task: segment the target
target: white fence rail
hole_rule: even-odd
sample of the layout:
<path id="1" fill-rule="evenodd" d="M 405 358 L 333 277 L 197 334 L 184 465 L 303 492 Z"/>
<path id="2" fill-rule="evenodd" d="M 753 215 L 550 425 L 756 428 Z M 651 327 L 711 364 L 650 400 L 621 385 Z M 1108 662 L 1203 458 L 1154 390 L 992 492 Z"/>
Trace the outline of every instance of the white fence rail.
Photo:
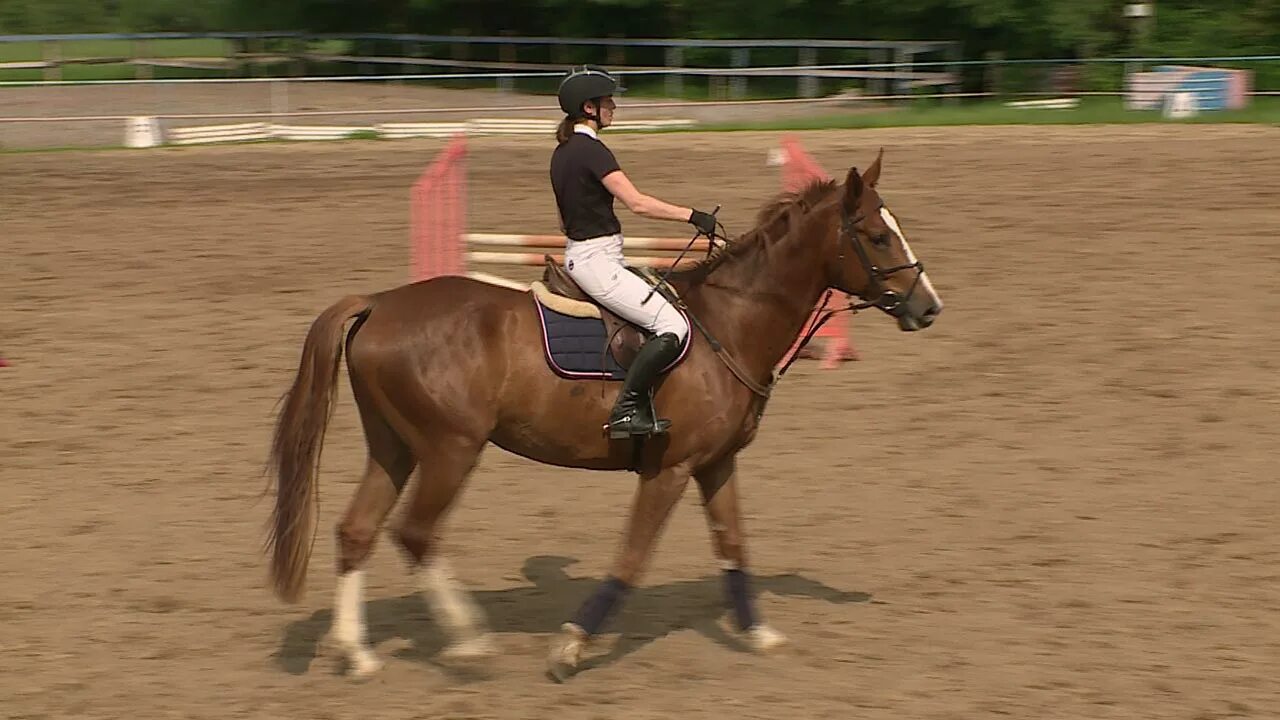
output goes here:
<path id="1" fill-rule="evenodd" d="M 65 137 L 88 144 L 116 144 L 120 124 L 135 124 L 143 130 L 142 146 L 165 143 L 242 142 L 272 139 L 299 140 L 341 139 L 354 136 L 387 138 L 446 137 L 457 134 L 550 135 L 558 114 L 554 100 L 548 95 L 461 96 L 461 100 L 421 94 L 410 83 L 419 80 L 467 80 L 558 76 L 558 72 L 501 72 L 183 79 L 0 81 L 0 130 L 16 126 L 1 143 L 16 147 L 31 143 L 61 146 Z M 1188 58 L 1099 58 L 1076 60 L 1014 60 L 917 62 L 913 63 L 807 64 L 764 67 L 623 69 L 624 75 L 707 75 L 722 80 L 753 75 L 904 72 L 983 65 L 1132 63 L 1135 70 L 1145 65 L 1178 72 L 1129 72 L 1123 87 L 1100 91 L 1056 89 L 1011 92 L 933 92 L 928 96 L 939 99 L 998 98 L 1014 109 L 1072 112 L 1088 97 L 1121 97 L 1129 109 L 1165 109 L 1175 94 L 1195 112 L 1242 108 L 1254 97 L 1280 95 L 1276 90 L 1254 88 L 1251 71 L 1219 67 L 1188 68 L 1186 73 L 1159 65 L 1280 61 L 1280 55 Z M 824 96 L 762 99 L 664 100 L 627 97 L 627 114 L 670 116 L 675 110 L 706 122 L 732 114 L 700 112 L 705 108 L 726 107 L 739 109 L 757 106 L 844 106 L 919 98 L 914 92 L 877 93 L 854 89 Z M 690 128 L 694 119 L 618 121 L 616 131 Z M 343 84 L 385 83 L 386 92 L 347 92 Z M 61 125 L 78 123 L 85 127 L 63 132 Z M 178 127 L 207 121 L 211 128 Z M 157 128 L 134 122 L 143 115 Z M 911 80 L 877 85 L 910 85 Z"/>
<path id="2" fill-rule="evenodd" d="M 164 144 L 184 145 L 282 140 L 340 140 L 358 136 L 388 139 L 403 139 L 419 137 L 447 138 L 458 134 L 475 135 L 552 135 L 557 122 L 534 119 L 484 119 L 461 122 L 421 123 L 388 123 L 369 126 L 313 126 L 283 125 L 261 122 L 164 129 L 152 118 L 129 118 L 126 127 L 126 147 L 152 147 Z M 655 130 L 686 128 L 694 126 L 693 120 L 655 120 L 651 121 L 619 121 L 614 127 L 619 130 Z"/>
<path id="3" fill-rule="evenodd" d="M 136 140 L 134 146 L 142 147 L 167 142 L 168 144 L 183 145 L 226 142 L 242 142 L 266 140 L 272 137 L 273 127 L 266 123 L 245 123 L 241 124 L 195 127 L 170 130 L 164 140 L 154 139 L 150 141 Z M 137 133 L 143 128 L 152 128 L 151 124 L 138 123 L 130 126 L 130 131 Z"/>

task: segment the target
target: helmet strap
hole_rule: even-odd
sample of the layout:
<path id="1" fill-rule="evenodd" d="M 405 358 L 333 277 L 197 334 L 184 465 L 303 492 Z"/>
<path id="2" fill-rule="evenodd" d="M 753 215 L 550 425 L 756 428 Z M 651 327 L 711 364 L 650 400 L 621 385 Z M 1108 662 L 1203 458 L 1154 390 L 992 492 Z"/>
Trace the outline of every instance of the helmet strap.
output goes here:
<path id="1" fill-rule="evenodd" d="M 596 125 L 597 130 L 601 130 L 601 120 L 599 112 L 599 103 L 598 99 L 594 99 L 587 101 L 595 104 L 597 109 L 595 114 L 590 113 L 582 110 L 580 113 L 583 118 L 594 121 Z"/>

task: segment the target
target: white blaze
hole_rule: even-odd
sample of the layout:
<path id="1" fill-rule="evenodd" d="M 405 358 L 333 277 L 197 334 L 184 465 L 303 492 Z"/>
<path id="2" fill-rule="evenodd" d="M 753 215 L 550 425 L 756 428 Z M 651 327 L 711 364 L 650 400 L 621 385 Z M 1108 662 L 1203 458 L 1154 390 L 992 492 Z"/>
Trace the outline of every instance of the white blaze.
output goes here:
<path id="1" fill-rule="evenodd" d="M 917 261 L 901 228 L 895 217 L 887 208 L 882 206 L 880 212 L 882 218 L 898 237 L 901 243 L 909 264 Z M 926 273 L 921 273 L 919 289 L 924 291 L 939 309 L 943 306 Z"/>

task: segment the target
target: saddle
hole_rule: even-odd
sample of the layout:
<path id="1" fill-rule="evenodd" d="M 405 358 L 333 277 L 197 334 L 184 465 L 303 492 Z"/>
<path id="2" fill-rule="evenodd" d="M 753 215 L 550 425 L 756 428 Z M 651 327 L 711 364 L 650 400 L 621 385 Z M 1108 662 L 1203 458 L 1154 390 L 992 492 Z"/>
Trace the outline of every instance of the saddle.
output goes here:
<path id="1" fill-rule="evenodd" d="M 623 368 L 629 368 L 640 348 L 650 338 L 650 332 L 611 312 L 585 293 L 552 256 L 544 255 L 545 265 L 541 282 L 532 284 L 533 293 L 541 303 L 559 312 L 579 317 L 598 317 L 603 321 L 608 339 L 608 349 L 616 362 Z M 660 294 L 670 301 L 676 302 L 675 291 L 656 277 L 640 269 L 628 266 L 628 270 L 636 274 L 652 286 L 657 286 Z"/>

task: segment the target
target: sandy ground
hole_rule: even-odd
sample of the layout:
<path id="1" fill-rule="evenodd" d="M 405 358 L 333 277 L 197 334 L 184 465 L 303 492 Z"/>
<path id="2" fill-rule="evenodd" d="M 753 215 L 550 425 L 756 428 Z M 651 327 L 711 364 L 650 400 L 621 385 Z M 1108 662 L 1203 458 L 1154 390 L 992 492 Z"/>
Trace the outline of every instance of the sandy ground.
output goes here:
<path id="1" fill-rule="evenodd" d="M 465 673 L 434 660 L 442 640 L 389 541 L 374 554 L 369 581 L 371 634 L 389 666 L 369 684 L 350 684 L 316 648 L 330 621 L 334 527 L 364 460 L 362 440 L 345 384 L 323 458 L 321 535 L 304 604 L 282 607 L 265 588 L 263 468 L 275 401 L 288 385 L 310 320 L 339 295 L 397 284 L 407 277 L 408 187 L 442 145 L 429 141 L 0 155 L 0 353 L 15 364 L 0 371 L 0 711 L 8 718 L 428 718 L 721 718 L 1272 718 L 1280 716 L 1280 539 L 1275 451 L 1280 369 L 1280 249 L 1276 243 L 1280 132 L 1269 127 L 1135 127 L 834 131 L 799 138 L 834 173 L 886 151 L 882 188 L 948 305 L 937 326 L 906 336 L 880 315 L 859 315 L 852 334 L 865 359 L 828 372 L 805 362 L 785 380 L 742 464 L 750 546 L 764 614 L 794 642 L 781 656 L 754 657 L 723 636 L 719 580 L 695 492 L 688 493 L 660 546 L 651 574 L 609 627 L 591 668 L 563 687 L 541 677 L 547 637 L 575 608 L 610 562 L 634 483 L 626 474 L 558 471 L 490 450 L 450 522 L 446 545 L 491 620 L 504 656 Z M 729 230 L 740 232 L 779 184 L 764 158 L 776 135 L 618 136 L 613 147 L 643 189 L 679 202 L 722 209 Z M 544 144 L 490 138 L 471 144 L 471 228 L 554 232 Z M 672 234 L 674 227 L 626 219 L 631 234 Z"/>

